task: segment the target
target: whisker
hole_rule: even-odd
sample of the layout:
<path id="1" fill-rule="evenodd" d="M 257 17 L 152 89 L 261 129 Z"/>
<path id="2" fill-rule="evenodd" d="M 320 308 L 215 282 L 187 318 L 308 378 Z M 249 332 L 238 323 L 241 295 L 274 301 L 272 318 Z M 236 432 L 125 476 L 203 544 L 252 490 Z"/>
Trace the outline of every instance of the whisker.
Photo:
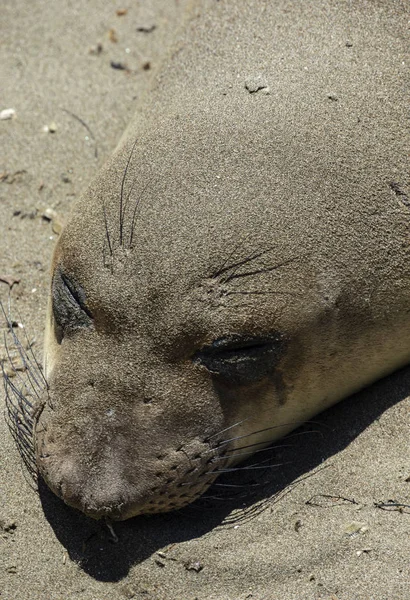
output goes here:
<path id="1" fill-rule="evenodd" d="M 312 430 L 310 431 L 305 431 L 287 434 L 284 439 L 286 440 L 293 437 L 297 437 L 302 435 L 315 434 L 319 434 L 323 436 L 322 432 L 318 430 Z M 257 442 L 253 444 L 245 445 L 246 446 L 237 447 L 231 450 L 228 449 L 227 452 L 230 452 L 245 449 L 264 444 L 266 445 L 268 443 L 265 441 L 260 441 L 262 442 Z M 272 448 L 277 448 L 290 447 L 292 446 L 288 446 L 279 444 L 278 446 L 272 446 Z M 261 450 L 266 452 L 267 448 Z"/>
<path id="2" fill-rule="evenodd" d="M 125 215 L 128 205 L 129 205 L 129 201 L 132 193 L 135 188 L 136 182 L 137 182 L 137 178 L 135 175 L 132 181 L 131 186 L 127 194 L 123 207 L 123 214 L 125 219 Z"/>
<path id="3" fill-rule="evenodd" d="M 235 437 L 225 440 L 218 445 L 218 447 L 229 444 L 231 442 L 246 438 L 261 433 L 284 427 L 291 425 L 295 425 L 295 426 L 303 424 L 305 422 L 302 421 L 298 422 L 290 422 L 278 425 L 275 425 L 255 431 L 250 433 Z M 204 452 L 206 453 L 216 450 L 212 449 Z M 269 445 L 269 440 L 262 443 Z M 231 451 L 236 450 L 235 448 Z"/>
<path id="4" fill-rule="evenodd" d="M 262 433 L 291 425 L 297 427 L 302 425 L 313 424 L 318 425 L 318 423 L 314 421 L 297 421 L 295 422 L 289 422 L 278 425 L 275 425 L 248 433 L 243 435 L 227 439 L 219 442 L 217 446 L 203 452 L 203 454 L 217 453 L 218 449 L 232 442 L 256 435 Z M 226 450 L 227 453 L 262 445 L 269 447 L 269 440 L 265 440 Z M 305 431 L 294 433 L 290 433 L 285 436 L 285 439 L 292 437 L 314 433 L 322 435 L 324 434 L 319 430 L 312 430 L 310 431 Z M 241 424 L 243 422 L 250 420 L 251 417 L 248 418 L 235 424 L 216 434 L 210 437 L 214 437 L 219 434 Z"/>
<path id="5" fill-rule="evenodd" d="M 245 243 L 249 238 L 251 234 L 251 233 L 246 236 L 244 240 L 241 239 L 228 256 L 223 263 L 220 268 L 211 275 L 211 278 L 216 278 L 228 270 L 232 268 L 232 264 L 231 266 L 226 266 L 241 245 Z"/>
<path id="6" fill-rule="evenodd" d="M 13 338 L 13 342 L 23 364 L 24 371 L 31 375 L 33 379 L 33 385 L 38 389 L 43 388 L 37 378 L 44 377 L 37 363 L 34 363 L 28 354 L 26 348 L 22 344 L 18 336 L 14 333 L 13 329 L 9 329 L 10 333 L 11 333 Z M 10 362 L 10 366 L 12 367 L 14 372 L 18 373 L 18 368 L 14 367 L 13 360 L 9 354 L 8 345 L 6 338 L 4 338 L 4 342 L 6 351 Z M 36 394 L 36 388 L 35 390 L 33 386 L 33 390 Z"/>
<path id="7" fill-rule="evenodd" d="M 41 375 L 45 383 L 46 383 L 39 364 L 33 353 L 31 344 L 28 338 L 27 334 L 24 329 L 24 334 L 35 363 L 35 367 L 34 367 L 31 359 L 14 330 L 11 317 L 10 296 L 9 297 L 9 307 L 8 309 L 9 313 L 7 316 L 3 305 L 0 300 L 0 307 L 6 320 L 7 327 L 13 339 L 13 341 L 18 351 L 24 366 L 32 375 L 38 388 L 41 388 L 41 386 L 34 376 L 34 374 Z M 9 361 L 14 371 L 13 363 L 8 354 Z M 22 321 L 21 316 L 17 311 L 17 315 L 20 321 Z M 5 341 L 6 351 L 8 351 L 6 338 Z"/>
<path id="8" fill-rule="evenodd" d="M 220 487 L 239 488 L 246 488 L 246 489 L 250 487 L 259 487 L 263 484 L 262 483 L 244 484 L 231 484 L 217 483 L 213 483 L 211 487 Z"/>
<path id="9" fill-rule="evenodd" d="M 261 251 L 256 252 L 245 258 L 240 260 L 233 264 L 228 266 L 223 269 L 222 273 L 232 270 L 234 274 L 238 268 L 253 261 L 270 252 L 273 250 L 273 246 L 269 248 Z M 225 278 L 220 283 L 226 283 L 231 277 L 232 273 Z"/>
<path id="10" fill-rule="evenodd" d="M 136 221 L 137 212 L 141 202 L 143 196 L 150 182 L 149 180 L 142 189 L 138 197 L 134 207 L 131 223 L 129 245 L 128 247 L 131 248 L 132 246 L 133 239 Z"/>
<path id="11" fill-rule="evenodd" d="M 7 357 L 12 371 L 23 388 L 27 388 L 27 383 L 23 378 L 21 374 L 20 370 L 15 367 L 12 361 L 6 340 L 4 338 L 4 347 L 6 351 Z M 4 382 L 8 384 L 12 389 L 14 395 L 19 395 L 20 399 L 25 401 L 31 408 L 33 407 L 27 398 L 27 395 L 23 395 L 12 382 L 10 377 L 2 365 L 2 370 Z M 35 395 L 38 396 L 37 390 L 33 386 L 32 382 L 28 376 L 28 372 L 25 366 L 23 366 L 24 372 L 31 387 Z"/>
<path id="12" fill-rule="evenodd" d="M 243 273 L 237 273 L 237 269 L 226 278 L 222 283 L 226 283 L 234 279 L 236 279 L 251 276 L 253 275 L 266 273 L 274 271 L 284 266 L 286 266 L 299 259 L 305 255 L 299 256 L 293 257 L 280 263 L 278 263 L 271 267 L 267 267 L 262 269 L 256 269 L 255 271 L 251 271 Z M 259 255 L 252 259 L 258 258 L 264 254 L 266 254 L 269 250 L 259 254 Z M 246 261 L 242 263 L 244 264 L 251 261 Z M 240 265 L 239 264 L 238 269 Z"/>
<path id="13" fill-rule="evenodd" d="M 267 459 L 261 460 L 250 465 L 246 465 L 244 466 L 250 467 L 259 466 L 268 463 L 272 461 L 272 457 L 268 457 Z M 238 467 L 234 467 L 240 469 L 244 467 L 240 466 Z M 228 468 L 230 468 L 229 466 Z"/>
<path id="14" fill-rule="evenodd" d="M 37 472 L 32 431 L 33 429 L 33 423 L 22 401 L 26 402 L 26 399 L 14 385 L 7 376 L 4 380 L 4 384 L 6 395 L 6 422 L 13 439 L 16 444 L 19 454 L 29 474 L 35 483 L 37 479 Z M 9 389 L 18 399 L 18 405 L 15 402 L 10 394 Z"/>
<path id="15" fill-rule="evenodd" d="M 134 142 L 130 153 L 127 162 L 121 183 L 120 197 L 119 218 L 120 232 L 119 241 L 121 247 L 123 244 L 124 220 L 125 217 L 124 208 L 124 191 L 125 183 L 128 172 L 129 166 L 133 156 L 135 148 L 138 141 L 138 137 Z"/>
<path id="16" fill-rule="evenodd" d="M 12 413 L 11 416 L 9 413 L 9 418 L 12 418 L 15 426 L 19 433 L 19 440 L 21 440 L 21 446 L 27 448 L 31 448 L 31 430 L 21 421 L 16 413 Z"/>
<path id="17" fill-rule="evenodd" d="M 229 455 L 229 459 L 234 458 L 245 456 L 251 456 L 258 453 L 268 452 L 284 448 L 291 448 L 291 445 L 278 445 L 274 446 L 268 446 L 268 447 L 253 451 L 234 454 Z M 214 461 L 223 460 L 227 460 L 227 456 L 216 456 Z M 259 444 L 265 443 L 267 442 L 260 442 Z M 252 445 L 249 446 L 252 447 Z M 237 448 L 234 449 L 237 450 Z"/>
<path id="18" fill-rule="evenodd" d="M 265 460 L 261 460 L 258 462 L 254 463 L 251 465 L 244 465 L 250 467 L 254 467 L 265 464 L 272 461 L 272 457 L 270 455 L 267 459 L 266 457 Z M 243 468 L 240 466 L 238 467 L 234 467 L 240 469 Z M 230 468 L 229 466 L 228 468 Z"/>
<path id="19" fill-rule="evenodd" d="M 20 452 L 24 452 L 31 460 L 32 456 L 31 451 L 32 447 L 30 443 L 30 439 L 27 435 L 25 431 L 21 432 L 20 427 L 19 428 L 20 422 L 15 422 L 16 429 L 13 430 L 12 435 L 16 442 L 18 441 Z M 17 430 L 22 434 L 18 436 Z"/>
<path id="20" fill-rule="evenodd" d="M 7 360 L 1 361 L 0 365 L 5 393 L 5 419 L 12 437 L 16 445 L 23 464 L 27 470 L 23 470 L 24 476 L 29 475 L 32 481 L 30 485 L 37 480 L 37 471 L 35 457 L 33 434 L 34 422 L 33 415 L 34 405 L 38 400 L 42 391 L 47 385 L 39 363 L 35 355 L 26 331 L 24 329 L 24 336 L 27 348 L 23 346 L 22 342 L 14 330 L 9 297 L 8 315 L 4 306 L 0 301 L 0 307 L 13 342 L 13 355 L 11 352 L 9 343 L 4 333 L 4 344 Z M 6 371 L 5 364 L 8 364 L 11 371 L 11 375 Z M 18 360 L 18 366 L 14 365 Z"/>
<path id="21" fill-rule="evenodd" d="M 211 495 L 204 495 L 199 498 L 198 497 L 198 502 L 201 500 L 214 500 L 222 502 L 225 502 L 231 500 L 236 500 L 244 498 L 248 497 L 247 496 L 246 494 L 241 494 L 231 495 L 229 496 L 224 494 L 224 495 L 219 496 Z"/>
<path id="22" fill-rule="evenodd" d="M 235 272 L 225 279 L 224 283 L 226 283 L 235 279 L 238 279 L 262 274 L 267 273 L 274 271 L 278 269 L 280 265 L 279 266 L 275 265 L 276 266 L 258 269 L 251 271 L 239 273 Z"/>
<path id="23" fill-rule="evenodd" d="M 107 211 L 106 213 L 105 197 L 103 200 L 103 213 L 105 228 L 106 235 L 106 239 L 108 244 L 109 251 L 111 258 L 113 255 L 113 251 L 109 230 L 108 226 Z"/>
<path id="24" fill-rule="evenodd" d="M 295 486 L 289 486 L 289 488 L 277 493 L 272 497 L 268 497 L 260 501 L 255 505 L 244 509 L 238 514 L 228 515 L 220 526 L 233 526 L 239 523 L 248 522 L 254 519 L 268 507 L 282 499 L 292 491 Z"/>
<path id="25" fill-rule="evenodd" d="M 28 346 L 28 351 L 29 351 L 32 358 L 31 360 L 30 358 L 31 365 L 33 362 L 33 360 L 36 367 L 36 372 L 40 377 L 48 390 L 49 387 L 45 376 L 43 372 L 42 366 L 37 359 L 37 358 L 34 353 L 32 348 L 32 344 L 29 339 L 25 328 L 23 332 Z M 28 354 L 26 350 L 26 354 L 28 357 Z"/>
<path id="26" fill-rule="evenodd" d="M 303 435 L 318 434 L 322 436 L 323 438 L 323 432 L 319 430 L 311 430 L 309 431 L 303 431 L 290 433 L 284 438 L 287 439 L 293 437 L 298 437 Z M 327 425 L 323 423 L 322 425 L 325 427 L 329 427 Z"/>
<path id="27" fill-rule="evenodd" d="M 293 297 L 304 297 L 302 296 L 304 295 L 291 292 L 283 291 L 229 291 L 224 293 L 225 296 L 234 295 L 283 295 Z"/>
<path id="28" fill-rule="evenodd" d="M 238 426 L 247 421 L 251 418 L 249 416 L 249 418 L 239 421 L 228 427 L 222 430 L 221 430 L 214 434 L 205 438 L 204 442 L 207 442 L 214 437 L 218 436 L 225 432 L 230 430 L 235 427 Z"/>
<path id="29" fill-rule="evenodd" d="M 12 394 L 15 392 L 7 390 L 8 397 L 6 407 L 8 416 L 10 417 L 15 424 L 17 424 L 20 431 L 30 437 L 32 434 L 33 426 L 33 422 L 31 418 L 29 413 L 25 410 L 23 405 L 20 403 L 16 404 L 10 396 L 10 392 Z"/>
<path id="30" fill-rule="evenodd" d="M 32 410 L 33 406 L 27 398 L 27 395 L 23 394 L 21 390 L 19 390 L 11 380 L 9 376 L 5 371 L 3 366 L 2 364 L 2 369 L 3 373 L 4 381 L 7 386 L 10 387 L 15 397 L 17 397 L 21 400 L 24 400 L 25 404 L 26 402 Z M 22 382 L 22 386 L 24 387 L 26 383 Z"/>
<path id="31" fill-rule="evenodd" d="M 328 468 L 329 465 L 318 469 L 313 473 L 302 476 L 295 481 L 273 494 L 271 494 L 268 490 L 271 483 L 268 479 L 260 484 L 260 490 L 254 490 L 253 493 L 243 495 L 242 498 L 246 499 L 247 506 L 239 507 L 232 513 L 226 516 L 219 527 L 232 527 L 240 523 L 248 522 L 256 517 L 267 508 L 277 503 L 292 492 L 299 485 L 305 480 L 315 475 L 324 468 Z M 264 493 L 264 486 L 268 494 L 266 498 L 260 500 L 248 507 L 249 502 L 253 502 L 256 494 Z M 240 500 L 242 495 L 238 494 L 235 500 Z M 212 484 L 210 491 L 213 487 L 218 484 Z"/>
<path id="32" fill-rule="evenodd" d="M 13 360 L 13 358 L 11 357 L 5 333 L 4 332 L 3 339 L 4 349 L 5 349 L 8 361 L 8 363 L 12 370 L 16 375 L 22 382 L 23 383 L 20 372 L 14 365 Z M 3 374 L 7 377 L 8 377 L 7 372 L 6 374 L 3 368 Z M 23 367 L 24 371 L 26 371 L 26 367 L 23 363 Z"/>
<path id="33" fill-rule="evenodd" d="M 31 411 L 27 410 L 27 400 L 23 394 L 13 386 L 10 381 L 6 379 L 5 381 L 6 403 L 7 415 L 11 424 L 12 424 L 14 428 L 18 428 L 19 432 L 27 438 L 31 440 L 33 431 L 33 420 L 31 415 Z"/>
<path id="34" fill-rule="evenodd" d="M 21 344 L 17 337 L 13 332 L 15 339 L 15 343 L 20 356 L 23 362 L 24 371 L 31 386 L 32 390 L 37 397 L 39 397 L 38 389 L 42 389 L 40 385 L 33 374 L 34 384 L 30 376 L 30 368 L 28 364 L 26 364 L 21 348 Z M 10 355 L 8 345 L 6 339 L 4 335 L 4 345 L 9 362 L 11 368 L 23 385 L 26 386 L 26 383 L 23 379 L 18 369 L 14 366 L 13 361 Z"/>
<path id="35" fill-rule="evenodd" d="M 288 462 L 284 463 L 280 463 L 273 465 L 250 466 L 246 466 L 229 468 L 225 469 L 217 470 L 213 471 L 212 474 L 217 474 L 234 472 L 250 470 L 257 470 L 273 468 L 277 469 L 278 468 L 289 464 L 293 464 L 291 462 Z"/>

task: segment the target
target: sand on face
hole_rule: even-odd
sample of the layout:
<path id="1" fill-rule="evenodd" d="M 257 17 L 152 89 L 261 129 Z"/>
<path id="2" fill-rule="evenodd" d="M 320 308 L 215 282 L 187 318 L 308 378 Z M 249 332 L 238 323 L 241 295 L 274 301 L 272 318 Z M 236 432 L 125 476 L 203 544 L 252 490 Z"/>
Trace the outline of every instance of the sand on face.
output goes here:
<path id="1" fill-rule="evenodd" d="M 264 497 L 279 490 L 289 491 L 248 516 L 221 500 L 180 513 L 129 521 L 114 527 L 119 541 L 114 544 L 107 530 L 66 508 L 45 492 L 39 497 L 26 483 L 18 454 L 4 422 L 0 419 L 0 597 L 9 600 L 19 598 L 57 600 L 63 598 L 232 599 L 303 598 L 396 600 L 407 597 L 410 584 L 408 553 L 410 517 L 408 508 L 382 506 L 392 500 L 405 505 L 410 503 L 408 422 L 410 373 L 407 368 L 320 416 L 310 433 L 292 439 L 293 448 L 281 450 L 278 460 L 291 463 L 284 469 L 256 475 L 256 482 L 268 481 Z M 3 153 L 0 169 L 0 223 L 1 229 L 0 278 L 10 276 L 21 280 L 11 291 L 13 306 L 40 355 L 48 280 L 48 266 L 56 235 L 50 222 L 41 215 L 51 207 L 63 221 L 72 203 L 115 146 L 148 82 L 151 69 L 155 68 L 181 18 L 186 2 L 142 2 L 119 15 L 122 6 L 100 0 L 46 3 L 40 0 L 22 0 L 2 6 L 1 110 L 13 107 L 17 117 L 0 122 Z M 8 285 L 0 281 L 0 298 L 7 301 Z M 89 126 L 89 132 L 74 114 Z"/>

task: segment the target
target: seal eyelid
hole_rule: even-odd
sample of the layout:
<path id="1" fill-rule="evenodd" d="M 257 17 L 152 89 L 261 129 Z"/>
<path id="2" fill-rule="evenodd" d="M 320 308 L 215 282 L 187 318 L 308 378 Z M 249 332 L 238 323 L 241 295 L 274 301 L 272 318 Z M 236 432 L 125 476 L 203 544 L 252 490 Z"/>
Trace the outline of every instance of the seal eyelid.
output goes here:
<path id="1" fill-rule="evenodd" d="M 93 317 L 86 304 L 86 296 L 82 287 L 62 272 L 62 268 L 57 268 L 54 274 L 52 285 L 52 301 L 53 313 L 57 328 L 57 338 L 60 344 L 65 335 L 81 328 L 89 327 L 92 323 Z"/>
<path id="2" fill-rule="evenodd" d="M 262 335 L 232 334 L 216 339 L 209 345 L 204 347 L 203 351 L 211 353 L 222 353 L 234 351 L 250 351 L 253 349 L 264 348 L 283 341 L 284 335 L 277 332 Z"/>
<path id="3" fill-rule="evenodd" d="M 222 338 L 214 341 L 209 348 L 212 351 L 224 353 L 243 351 L 248 351 L 265 348 L 267 344 L 271 343 L 270 339 L 255 337 L 247 338 L 232 336 L 234 337 Z"/>
<path id="4" fill-rule="evenodd" d="M 196 353 L 193 358 L 194 363 L 202 365 L 211 373 L 235 385 L 245 385 L 259 381 L 274 371 L 283 353 L 284 341 L 284 336 L 278 333 L 274 333 L 263 336 L 253 336 L 233 335 L 218 339 Z"/>
<path id="5" fill-rule="evenodd" d="M 93 317 L 86 305 L 86 299 L 85 294 L 82 288 L 78 285 L 73 282 L 60 270 L 60 275 L 63 283 L 66 289 L 67 293 L 69 293 L 72 298 L 77 305 L 91 318 Z"/>

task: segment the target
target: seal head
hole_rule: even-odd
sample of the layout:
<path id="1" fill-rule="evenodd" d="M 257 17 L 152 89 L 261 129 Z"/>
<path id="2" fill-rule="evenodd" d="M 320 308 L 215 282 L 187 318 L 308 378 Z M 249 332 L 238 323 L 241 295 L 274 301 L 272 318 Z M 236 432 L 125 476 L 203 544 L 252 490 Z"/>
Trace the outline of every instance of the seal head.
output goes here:
<path id="1" fill-rule="evenodd" d="M 64 501 L 96 518 L 124 519 L 138 514 L 176 509 L 196 499 L 224 469 L 242 459 L 244 446 L 249 453 L 276 439 L 344 397 L 410 361 L 409 210 L 389 183 L 394 179 L 404 186 L 408 176 L 402 141 L 400 95 L 386 74 L 378 80 L 382 94 L 360 95 L 374 84 L 373 73 L 350 66 L 338 74 L 339 89 L 351 91 L 340 108 L 326 90 L 340 62 L 327 48 L 335 33 L 323 15 L 312 23 L 299 5 L 281 15 L 281 27 L 275 28 L 277 4 L 265 3 L 266 19 L 256 19 L 255 2 L 218 4 L 187 28 L 184 50 L 168 63 L 166 82 L 161 80 L 101 173 L 77 204 L 55 250 L 45 345 L 45 368 L 48 386 L 36 429 L 37 465 L 46 482 Z M 251 93 L 238 79 L 238 64 L 249 65 L 248 47 L 256 49 L 252 64 L 265 65 L 267 78 L 279 83 L 272 94 Z M 378 19 L 379 29 L 361 27 L 359 36 L 378 37 L 369 65 L 389 55 L 392 40 L 383 38 L 383 18 Z M 262 38 L 288 48 L 293 60 L 286 68 L 267 42 L 254 46 L 255 27 Z M 341 2 L 333 12 L 340 40 L 347 38 Z M 297 48 L 288 35 L 296 22 L 309 24 Z M 372 128 L 357 120 L 357 114 L 372 115 Z M 238 34 L 225 36 L 227 22 Z M 208 49 L 218 49 L 218 61 Z M 304 69 L 307 59 L 316 69 Z M 389 73 L 389 61 L 379 71 Z M 236 39 L 246 40 L 239 50 Z"/>

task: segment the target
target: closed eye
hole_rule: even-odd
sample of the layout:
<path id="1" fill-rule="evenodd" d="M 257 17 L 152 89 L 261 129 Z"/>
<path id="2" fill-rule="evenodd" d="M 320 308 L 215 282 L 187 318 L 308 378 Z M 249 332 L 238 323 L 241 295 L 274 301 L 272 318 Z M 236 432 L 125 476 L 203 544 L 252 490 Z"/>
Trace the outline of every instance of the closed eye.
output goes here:
<path id="1" fill-rule="evenodd" d="M 193 358 L 194 363 L 202 365 L 211 373 L 234 385 L 245 385 L 257 382 L 272 373 L 279 362 L 284 350 L 284 336 L 278 333 L 272 333 L 265 336 L 245 336 L 238 334 L 227 336 L 216 340 L 208 346 L 204 347 L 195 354 Z"/>
<path id="2" fill-rule="evenodd" d="M 59 266 L 55 271 L 52 284 L 52 295 L 53 313 L 57 329 L 57 334 L 58 342 L 61 343 L 63 337 L 81 328 L 89 327 L 92 323 L 92 315 L 87 306 L 85 293 L 82 287 L 76 282 L 65 274 Z"/>

